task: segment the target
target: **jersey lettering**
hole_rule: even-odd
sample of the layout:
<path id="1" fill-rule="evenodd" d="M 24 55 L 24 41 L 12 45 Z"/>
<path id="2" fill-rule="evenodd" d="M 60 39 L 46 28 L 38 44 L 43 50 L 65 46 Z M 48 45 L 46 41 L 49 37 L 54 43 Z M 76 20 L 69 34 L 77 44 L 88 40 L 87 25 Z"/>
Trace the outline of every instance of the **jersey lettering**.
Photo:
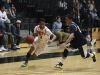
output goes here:
<path id="1" fill-rule="evenodd" d="M 45 28 L 45 32 L 39 31 L 37 28 L 36 31 L 38 35 L 39 35 L 42 40 L 42 36 L 45 35 L 46 35 L 46 30 Z"/>
<path id="2" fill-rule="evenodd" d="M 37 31 L 37 33 L 40 37 L 42 40 L 42 36 L 46 34 L 40 31 Z"/>

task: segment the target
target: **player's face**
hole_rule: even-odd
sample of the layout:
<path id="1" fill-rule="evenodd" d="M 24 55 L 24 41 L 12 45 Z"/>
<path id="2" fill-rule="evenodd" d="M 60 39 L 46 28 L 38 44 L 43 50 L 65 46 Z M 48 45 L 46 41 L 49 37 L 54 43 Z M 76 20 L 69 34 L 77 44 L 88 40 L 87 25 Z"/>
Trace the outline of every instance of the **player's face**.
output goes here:
<path id="1" fill-rule="evenodd" d="M 65 19 L 66 24 L 69 25 L 71 24 L 71 18 L 70 20 L 67 16 Z"/>
<path id="2" fill-rule="evenodd" d="M 42 22 L 42 21 L 38 24 L 40 25 L 40 29 L 44 29 L 45 25 L 45 22 Z"/>

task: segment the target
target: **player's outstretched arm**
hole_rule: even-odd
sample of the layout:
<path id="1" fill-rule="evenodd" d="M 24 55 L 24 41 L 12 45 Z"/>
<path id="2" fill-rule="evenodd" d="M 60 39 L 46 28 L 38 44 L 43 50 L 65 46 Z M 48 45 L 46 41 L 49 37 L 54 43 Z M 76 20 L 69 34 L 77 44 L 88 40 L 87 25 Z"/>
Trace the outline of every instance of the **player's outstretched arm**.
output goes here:
<path id="1" fill-rule="evenodd" d="M 55 40 L 56 39 L 56 35 L 52 34 L 50 35 L 54 38 L 51 39 L 51 42 Z"/>
<path id="2" fill-rule="evenodd" d="M 48 41 L 48 44 L 52 44 L 50 43 L 53 42 L 56 38 L 57 37 L 53 34 L 49 35 L 54 38 L 52 38 L 52 39 Z"/>
<path id="3" fill-rule="evenodd" d="M 71 33 L 65 43 L 61 44 L 60 47 L 65 47 L 74 37 L 74 33 Z"/>

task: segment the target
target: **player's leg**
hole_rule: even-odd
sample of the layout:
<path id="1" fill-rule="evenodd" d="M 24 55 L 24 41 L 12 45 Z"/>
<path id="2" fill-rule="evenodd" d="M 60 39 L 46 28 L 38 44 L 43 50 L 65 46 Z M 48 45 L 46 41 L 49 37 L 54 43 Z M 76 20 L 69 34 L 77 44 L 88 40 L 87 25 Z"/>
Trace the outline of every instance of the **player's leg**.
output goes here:
<path id="1" fill-rule="evenodd" d="M 28 61 L 31 56 L 31 53 L 38 48 L 39 44 L 39 42 L 37 41 L 35 42 L 34 42 L 32 46 L 31 46 L 29 51 L 27 53 L 25 61 L 25 62 L 20 66 L 25 67 L 28 65 Z"/>
<path id="2" fill-rule="evenodd" d="M 48 46 L 47 44 L 40 44 L 37 48 L 33 54 L 33 56 L 34 58 L 39 56 Z"/>
<path id="3" fill-rule="evenodd" d="M 68 54 L 71 50 L 74 50 L 71 48 L 65 48 L 62 54 L 62 57 L 59 63 L 54 65 L 54 67 L 59 68 L 61 69 L 63 65 L 64 60 L 67 58 Z"/>
<path id="4" fill-rule="evenodd" d="M 28 65 L 28 61 L 31 56 L 31 53 L 35 50 L 34 46 L 31 46 L 30 50 L 28 51 L 26 57 L 25 62 L 20 66 L 25 67 Z"/>
<path id="5" fill-rule="evenodd" d="M 83 58 L 87 58 L 92 57 L 93 58 L 93 62 L 96 62 L 96 53 L 95 52 L 91 53 L 87 52 L 87 45 L 83 45 L 83 46 L 78 48 L 80 53 L 82 57 Z"/>

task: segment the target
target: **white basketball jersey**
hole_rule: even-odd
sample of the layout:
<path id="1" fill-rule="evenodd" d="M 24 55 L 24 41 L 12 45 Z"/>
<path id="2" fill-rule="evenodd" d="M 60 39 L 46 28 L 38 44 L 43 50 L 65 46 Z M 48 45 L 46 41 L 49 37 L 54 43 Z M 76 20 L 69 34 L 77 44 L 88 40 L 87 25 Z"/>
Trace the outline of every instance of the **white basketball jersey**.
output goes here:
<path id="1" fill-rule="evenodd" d="M 38 35 L 38 40 L 42 42 L 42 41 L 45 42 L 43 41 L 48 41 L 50 39 L 50 35 L 53 34 L 45 25 L 44 29 L 40 29 L 39 25 L 34 28 L 34 33 L 37 33 Z"/>

